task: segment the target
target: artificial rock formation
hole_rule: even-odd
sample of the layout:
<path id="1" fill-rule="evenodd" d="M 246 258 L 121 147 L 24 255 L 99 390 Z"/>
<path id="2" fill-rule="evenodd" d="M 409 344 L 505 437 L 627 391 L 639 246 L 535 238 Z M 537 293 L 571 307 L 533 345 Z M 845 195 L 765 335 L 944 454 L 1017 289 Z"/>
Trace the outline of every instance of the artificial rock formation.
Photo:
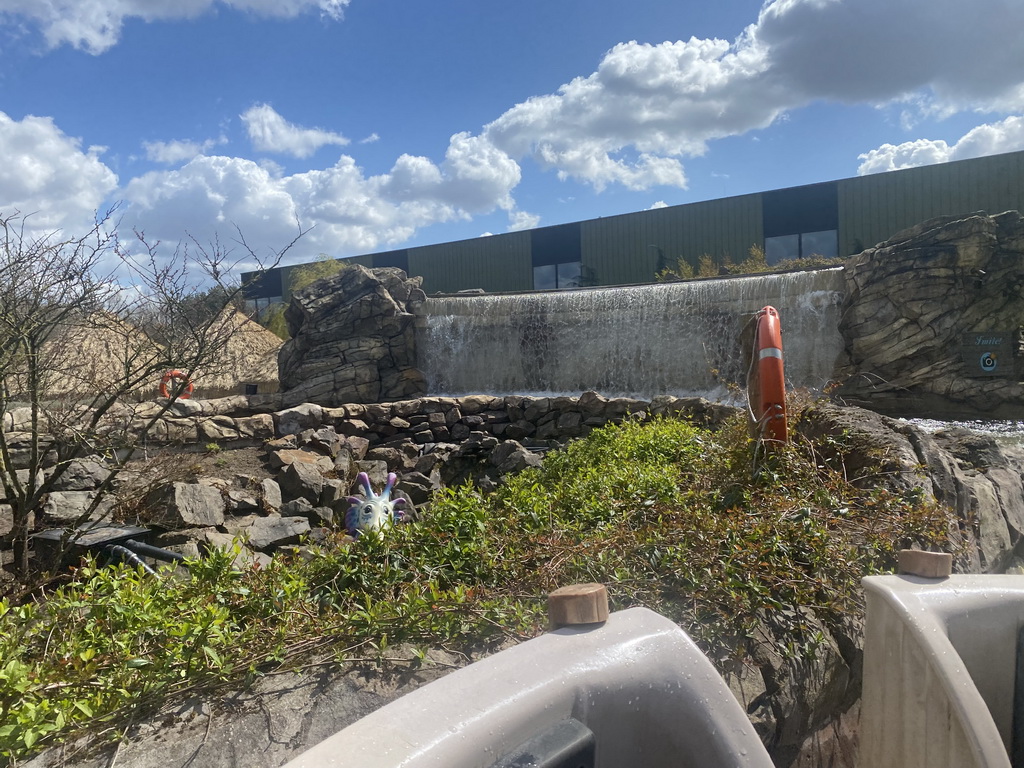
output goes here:
<path id="1" fill-rule="evenodd" d="M 424 299 L 420 278 L 408 278 L 402 270 L 394 268 L 369 269 L 353 264 L 332 277 L 318 281 L 293 296 L 285 315 L 291 338 L 282 348 L 278 360 L 281 385 L 287 404 L 316 403 L 329 406 L 345 403 L 367 403 L 403 399 L 423 393 L 423 379 L 416 367 L 413 304 Z"/>
<path id="2" fill-rule="evenodd" d="M 846 294 L 840 328 L 846 347 L 846 358 L 837 369 L 837 377 L 844 382 L 836 394 L 845 402 L 892 415 L 943 418 L 1024 418 L 1024 389 L 1021 363 L 1021 328 L 1024 321 L 1024 218 L 1016 211 L 990 216 L 980 213 L 962 217 L 946 217 L 926 221 L 852 257 L 845 265 Z"/>

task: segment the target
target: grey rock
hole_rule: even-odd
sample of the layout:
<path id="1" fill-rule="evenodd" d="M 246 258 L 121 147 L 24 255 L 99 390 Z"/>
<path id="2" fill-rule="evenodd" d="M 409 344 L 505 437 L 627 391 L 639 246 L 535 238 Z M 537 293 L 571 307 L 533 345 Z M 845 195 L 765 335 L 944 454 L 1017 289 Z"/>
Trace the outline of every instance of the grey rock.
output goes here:
<path id="1" fill-rule="evenodd" d="M 308 402 L 278 412 L 273 415 L 276 427 L 276 435 L 281 436 L 298 434 L 307 429 L 317 429 L 322 425 L 324 416 L 322 407 L 317 404 Z"/>
<path id="2" fill-rule="evenodd" d="M 54 491 L 85 491 L 94 490 L 100 486 L 111 474 L 109 469 L 98 461 L 91 459 L 75 459 L 68 463 L 61 474 L 54 480 L 53 487 Z"/>
<path id="3" fill-rule="evenodd" d="M 280 509 L 282 502 L 282 495 L 280 487 L 276 480 L 270 478 L 266 478 L 260 482 L 259 486 L 263 507 L 269 511 L 276 511 Z"/>
<path id="4" fill-rule="evenodd" d="M 288 499 L 303 498 L 312 503 L 318 503 L 322 492 L 324 479 L 320 468 L 316 464 L 296 462 L 286 466 L 277 478 L 284 498 Z"/>
<path id="5" fill-rule="evenodd" d="M 266 517 L 257 519 L 246 530 L 249 545 L 254 549 L 262 551 L 272 550 L 284 546 L 299 543 L 301 537 L 310 532 L 310 523 L 303 517 Z"/>
<path id="6" fill-rule="evenodd" d="M 846 289 L 839 328 L 846 348 L 835 377 L 843 382 L 836 394 L 845 402 L 898 416 L 944 418 L 1024 418 L 1024 382 L 1019 365 L 1022 340 L 1019 331 L 1024 309 L 1024 220 L 1016 210 L 993 216 L 981 214 L 933 218 L 847 260 L 843 274 Z M 1004 337 L 997 353 L 1000 367 L 988 374 L 978 365 L 981 350 L 964 343 L 973 334 L 997 332 Z"/>
<path id="7" fill-rule="evenodd" d="M 221 525 L 224 521 L 225 503 L 222 495 L 215 487 L 197 483 L 183 483 L 177 482 L 155 490 L 149 497 L 150 505 L 154 512 L 154 522 L 168 528 L 176 528 Z"/>
<path id="8" fill-rule="evenodd" d="M 109 519 L 110 511 L 114 503 L 112 498 L 103 498 L 93 512 L 86 516 L 86 512 L 92 503 L 96 495 L 95 491 L 53 491 L 49 496 L 43 507 L 44 517 L 54 522 L 73 523 L 79 520 L 100 520 Z"/>
<path id="9" fill-rule="evenodd" d="M 243 490 L 229 489 L 226 494 L 226 502 L 227 510 L 233 514 L 239 514 L 259 509 L 259 503 L 256 497 L 252 494 Z"/>

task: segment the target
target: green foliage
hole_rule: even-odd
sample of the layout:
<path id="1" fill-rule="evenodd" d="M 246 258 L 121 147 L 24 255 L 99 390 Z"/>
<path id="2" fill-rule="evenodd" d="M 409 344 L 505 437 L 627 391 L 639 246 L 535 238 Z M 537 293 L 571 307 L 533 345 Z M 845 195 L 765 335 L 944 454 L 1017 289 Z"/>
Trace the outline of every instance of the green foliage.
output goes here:
<path id="1" fill-rule="evenodd" d="M 333 258 L 326 254 L 322 253 L 317 256 L 315 261 L 297 267 L 288 273 L 288 293 L 291 294 L 299 291 L 307 287 L 317 280 L 333 276 L 347 268 L 344 262 Z"/>
<path id="2" fill-rule="evenodd" d="M 843 258 L 814 255 L 805 258 L 783 260 L 773 265 L 767 263 L 765 251 L 761 246 L 754 244 L 750 248 L 746 259 L 735 265 L 727 255 L 720 263 L 707 254 L 703 254 L 699 257 L 696 269 L 688 260 L 681 256 L 677 257 L 674 265 L 664 267 L 657 272 L 655 279 L 659 282 L 666 282 L 702 278 L 717 277 L 721 275 L 736 275 L 770 273 L 801 270 L 813 270 L 841 266 L 844 262 Z"/>
<path id="3" fill-rule="evenodd" d="M 260 321 L 262 325 L 283 340 L 287 341 L 290 337 L 287 322 L 285 319 L 285 311 L 287 307 L 284 303 L 275 303 L 268 307 L 262 314 Z"/>
<path id="4" fill-rule="evenodd" d="M 555 587 L 584 580 L 608 583 L 615 609 L 642 603 L 675 618 L 712 657 L 721 661 L 751 642 L 755 623 L 768 617 L 782 654 L 811 655 L 820 637 L 805 618 L 810 607 L 827 626 L 859 608 L 861 575 L 893 566 L 892 553 L 909 543 L 938 544 L 945 542 L 945 517 L 918 497 L 856 489 L 807 446 L 793 445 L 773 455 L 752 478 L 750 444 L 741 418 L 716 434 L 676 420 L 645 420 L 641 415 L 621 425 L 609 425 L 547 456 L 541 467 L 525 471 L 489 495 L 467 486 L 438 493 L 424 521 L 347 541 L 340 535 L 312 549 L 311 559 L 278 555 L 269 567 L 237 570 L 232 552 L 216 552 L 190 565 L 190 576 L 154 579 L 135 569 L 82 566 L 69 583 L 38 604 L 0 604 L 0 756 L 18 757 L 73 731 L 118 721 L 177 695 L 250 679 L 268 668 L 309 658 L 386 658 L 398 644 L 422 663 L 424 647 L 454 642 L 464 647 L 529 637 L 544 630 L 545 594 Z"/>

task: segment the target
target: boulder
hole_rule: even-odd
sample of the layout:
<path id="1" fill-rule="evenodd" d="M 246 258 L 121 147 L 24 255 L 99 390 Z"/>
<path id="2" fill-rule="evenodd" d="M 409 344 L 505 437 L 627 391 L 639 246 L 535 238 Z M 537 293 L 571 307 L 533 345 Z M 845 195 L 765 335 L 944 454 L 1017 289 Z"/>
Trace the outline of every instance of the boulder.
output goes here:
<path id="1" fill-rule="evenodd" d="M 276 434 L 280 437 L 290 435 L 296 435 L 308 429 L 317 429 L 322 425 L 324 416 L 323 409 L 315 403 L 305 402 L 297 406 L 280 411 L 274 414 Z"/>
<path id="2" fill-rule="evenodd" d="M 279 356 L 280 379 L 286 402 L 312 402 L 330 406 L 404 399 L 421 393 L 425 385 L 422 376 L 416 368 L 414 317 L 409 303 L 422 300 L 421 278 L 408 278 L 403 271 L 393 268 L 371 269 L 352 264 L 334 276 L 318 281 L 293 295 L 285 316 L 292 337 L 281 349 Z"/>
<path id="3" fill-rule="evenodd" d="M 271 551 L 280 547 L 299 543 L 302 536 L 310 532 L 311 528 L 309 521 L 302 517 L 265 517 L 256 519 L 245 531 L 248 543 L 251 548 L 262 551 Z"/>
<path id="4" fill-rule="evenodd" d="M 157 489 L 149 495 L 148 501 L 153 514 L 153 522 L 164 527 L 173 529 L 189 527 L 216 526 L 225 522 L 225 500 L 217 489 L 206 484 L 175 482 Z"/>
<path id="5" fill-rule="evenodd" d="M 274 480 L 270 478 L 266 478 L 260 482 L 259 489 L 263 507 L 267 511 L 273 512 L 280 509 L 282 502 L 282 494 L 279 484 Z"/>
<path id="6" fill-rule="evenodd" d="M 83 458 L 73 460 L 68 463 L 61 474 L 54 480 L 53 487 L 54 491 L 84 491 L 95 490 L 108 478 L 111 473 L 109 469 L 96 459 Z"/>
<path id="7" fill-rule="evenodd" d="M 50 493 L 44 505 L 43 510 L 44 517 L 53 522 L 66 523 L 73 523 L 80 520 L 98 520 L 109 519 L 110 511 L 114 503 L 112 498 L 103 498 L 93 512 L 86 517 L 85 516 L 96 495 L 95 491 L 55 491 Z"/>
<path id="8" fill-rule="evenodd" d="M 303 498 L 312 503 L 318 503 L 323 487 L 324 478 L 320 468 L 315 463 L 295 462 L 285 467 L 278 477 L 278 481 L 284 498 L 288 499 Z"/>
<path id="9" fill-rule="evenodd" d="M 933 219 L 896 234 L 892 238 L 849 259 L 844 268 L 845 294 L 839 327 L 846 349 L 835 375 L 843 383 L 834 394 L 844 402 L 903 417 L 1024 419 L 1024 394 L 1021 320 L 1024 316 L 1024 219 L 1016 210 L 993 216 L 981 214 Z"/>

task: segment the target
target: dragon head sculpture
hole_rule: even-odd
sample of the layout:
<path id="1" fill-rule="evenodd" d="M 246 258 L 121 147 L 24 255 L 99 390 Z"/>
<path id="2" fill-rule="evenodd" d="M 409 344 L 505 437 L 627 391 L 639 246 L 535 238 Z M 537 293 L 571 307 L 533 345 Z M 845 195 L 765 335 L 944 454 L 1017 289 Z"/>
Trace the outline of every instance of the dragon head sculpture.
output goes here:
<path id="1" fill-rule="evenodd" d="M 366 497 L 350 496 L 348 500 L 351 506 L 345 517 L 345 526 L 350 535 L 357 536 L 363 531 L 380 530 L 404 519 L 404 511 L 398 508 L 405 506 L 404 498 L 391 499 L 391 493 L 397 479 L 396 473 L 388 474 L 386 485 L 379 496 L 373 492 L 368 475 L 362 471 L 357 477 L 357 481 L 364 491 Z"/>

